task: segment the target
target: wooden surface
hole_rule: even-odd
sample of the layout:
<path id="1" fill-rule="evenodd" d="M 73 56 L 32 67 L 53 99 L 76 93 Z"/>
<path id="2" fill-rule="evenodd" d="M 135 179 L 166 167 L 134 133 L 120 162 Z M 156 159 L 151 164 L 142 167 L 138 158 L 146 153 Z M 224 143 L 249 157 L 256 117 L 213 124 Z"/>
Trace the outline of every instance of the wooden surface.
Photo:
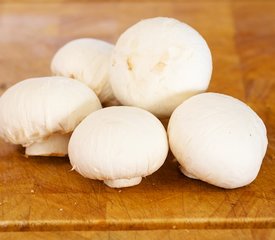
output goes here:
<path id="1" fill-rule="evenodd" d="M 271 229 L 242 229 L 234 230 L 230 229 L 220 230 L 222 229 L 214 230 L 200 230 L 187 229 L 183 230 L 150 230 L 128 231 L 77 231 L 69 232 L 71 231 L 63 232 L 58 231 L 46 232 L 18 232 L 0 233 L 0 240 L 22 240 L 22 237 L 29 240 L 45 239 L 50 240 L 56 239 L 77 240 L 99 239 L 100 240 L 169 240 L 214 240 L 218 239 L 225 240 L 230 240 L 235 239 L 242 240 L 246 240 L 267 239 L 271 240 L 275 238 L 275 230 Z"/>
<path id="2" fill-rule="evenodd" d="M 39 239 L 40 234 L 34 231 L 58 231 L 54 233 L 48 233 L 49 239 L 58 238 L 60 231 L 101 230 L 147 230 L 149 231 L 113 232 L 110 236 L 103 232 L 86 232 L 74 233 L 66 232 L 64 236 L 75 236 L 75 239 L 86 239 L 92 236 L 102 239 L 123 239 L 127 236 L 138 239 L 178 239 L 189 231 L 193 239 L 198 239 L 202 236 L 215 236 L 220 233 L 228 240 L 238 233 L 241 239 L 271 239 L 275 232 L 270 229 L 275 227 L 275 1 L 220 1 L 216 0 L 196 1 L 162 1 L 141 1 L 79 1 L 49 1 L 49 3 L 29 1 L 22 2 L 0 1 L 0 86 L 1 92 L 16 82 L 30 77 L 49 75 L 49 63 L 55 51 L 69 40 L 81 37 L 94 37 L 114 42 L 122 31 L 132 24 L 143 18 L 158 16 L 168 16 L 177 18 L 190 24 L 202 34 L 209 44 L 213 55 L 214 69 L 212 81 L 209 90 L 232 95 L 248 103 L 262 118 L 267 126 L 269 142 L 269 147 L 260 172 L 256 180 L 249 186 L 234 190 L 224 190 L 199 181 L 189 179 L 180 174 L 177 164 L 171 160 L 174 158 L 170 154 L 165 164 L 159 171 L 143 180 L 139 186 L 121 190 L 108 188 L 100 182 L 86 179 L 74 172 L 69 171 L 71 167 L 67 158 L 58 158 L 36 157 L 24 158 L 22 148 L 0 142 L 0 231 L 33 231 L 24 234 L 16 233 L 0 235 L 1 239 L 20 238 L 24 236 L 28 239 Z M 163 229 L 186 229 L 170 231 Z M 191 229 L 206 229 L 212 229 L 196 231 Z M 249 228 L 255 230 L 240 230 Z"/>

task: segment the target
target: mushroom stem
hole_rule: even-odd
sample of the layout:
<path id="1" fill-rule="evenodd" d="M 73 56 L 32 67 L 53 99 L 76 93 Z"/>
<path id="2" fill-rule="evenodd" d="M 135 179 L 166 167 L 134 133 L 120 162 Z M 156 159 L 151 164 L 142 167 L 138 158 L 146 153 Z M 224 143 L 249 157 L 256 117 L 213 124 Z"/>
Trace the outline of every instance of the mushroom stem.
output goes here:
<path id="1" fill-rule="evenodd" d="M 124 179 L 107 180 L 104 180 L 104 183 L 110 187 L 114 188 L 118 188 L 129 187 L 137 185 L 141 182 L 142 178 L 143 177 L 134 177 L 136 178 Z"/>
<path id="2" fill-rule="evenodd" d="M 182 173 L 183 174 L 188 177 L 194 179 L 198 179 L 198 178 L 190 173 L 185 169 L 181 166 L 180 167 L 179 166 L 180 170 Z"/>
<path id="3" fill-rule="evenodd" d="M 71 134 L 53 134 L 48 137 L 32 144 L 26 147 L 25 152 L 26 155 L 31 156 L 64 156 L 68 154 L 68 145 L 70 138 Z"/>

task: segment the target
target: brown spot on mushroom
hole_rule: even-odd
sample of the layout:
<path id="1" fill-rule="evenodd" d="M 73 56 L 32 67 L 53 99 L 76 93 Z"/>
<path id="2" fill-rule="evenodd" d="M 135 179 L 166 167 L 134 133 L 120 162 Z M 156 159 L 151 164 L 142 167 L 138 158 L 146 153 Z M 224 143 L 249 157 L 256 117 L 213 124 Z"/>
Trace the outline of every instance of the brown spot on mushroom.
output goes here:
<path id="1" fill-rule="evenodd" d="M 166 66 L 167 65 L 163 62 L 159 62 L 154 66 L 153 70 L 158 72 L 162 72 Z"/>
<path id="2" fill-rule="evenodd" d="M 40 134 L 39 132 L 34 132 L 31 136 L 31 138 L 39 138 Z"/>
<path id="3" fill-rule="evenodd" d="M 76 78 L 74 74 L 69 74 L 69 78 L 76 79 Z"/>
<path id="4" fill-rule="evenodd" d="M 112 66 L 114 67 L 116 65 L 116 61 L 114 59 L 112 62 Z"/>
<path id="5" fill-rule="evenodd" d="M 127 60 L 128 70 L 131 71 L 133 70 L 133 64 L 130 57 L 128 57 Z"/>
<path id="6" fill-rule="evenodd" d="M 164 52 L 157 63 L 152 69 L 152 71 L 158 72 L 158 73 L 162 72 L 167 65 L 167 63 L 169 56 L 168 52 Z"/>

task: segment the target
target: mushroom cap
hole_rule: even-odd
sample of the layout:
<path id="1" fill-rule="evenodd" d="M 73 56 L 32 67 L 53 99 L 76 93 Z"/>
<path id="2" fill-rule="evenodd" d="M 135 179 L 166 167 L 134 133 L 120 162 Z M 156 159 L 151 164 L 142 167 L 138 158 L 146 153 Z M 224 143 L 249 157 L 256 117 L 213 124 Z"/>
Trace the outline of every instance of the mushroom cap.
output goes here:
<path id="1" fill-rule="evenodd" d="M 160 168 L 166 159 L 169 147 L 165 129 L 159 120 L 153 115 L 145 110 L 134 107 L 121 106 L 105 108 L 91 114 L 80 123 L 73 133 L 69 143 L 69 156 L 71 164 L 75 170 L 85 177 L 93 179 L 106 180 L 127 179 L 146 176 L 151 174 Z"/>
<path id="2" fill-rule="evenodd" d="M 111 87 L 109 81 L 109 71 L 110 59 L 111 53 L 113 49 L 113 45 L 109 43 L 100 40 L 89 38 L 84 38 L 82 39 L 77 39 L 69 42 L 59 49 L 54 56 L 51 63 L 51 67 L 52 73 L 56 75 L 63 76 L 75 79 L 80 81 L 84 83 L 94 90 L 97 95 L 102 103 L 112 101 L 114 100 L 114 98 Z"/>
<path id="3" fill-rule="evenodd" d="M 214 93 L 204 93 L 192 97 L 184 102 L 173 112 L 168 125 L 168 134 L 171 151 L 182 167 L 182 171 L 185 175 L 202 180 L 214 185 L 225 188 L 235 188 L 247 185 L 255 179 L 258 173 L 267 148 L 267 138 L 265 125 L 255 112 L 245 104 L 239 100 L 226 95 Z"/>
<path id="4" fill-rule="evenodd" d="M 128 29 L 121 35 L 116 44 L 111 59 L 111 83 L 113 91 L 116 97 L 122 104 L 140 107 L 145 109 L 160 117 L 165 117 L 170 116 L 173 110 L 186 99 L 194 94 L 202 92 L 206 90 L 210 81 L 212 70 L 212 62 L 211 53 L 206 42 L 198 32 L 188 25 L 171 18 L 158 17 L 140 21 Z"/>
<path id="5" fill-rule="evenodd" d="M 7 141 L 16 144 L 21 144 L 27 146 L 54 133 L 68 133 L 74 130 L 81 120 L 93 111 L 101 108 L 100 102 L 94 92 L 89 88 L 80 82 L 64 77 L 42 77 L 29 79 L 19 82 L 7 90 L 0 98 L 0 136 Z"/>

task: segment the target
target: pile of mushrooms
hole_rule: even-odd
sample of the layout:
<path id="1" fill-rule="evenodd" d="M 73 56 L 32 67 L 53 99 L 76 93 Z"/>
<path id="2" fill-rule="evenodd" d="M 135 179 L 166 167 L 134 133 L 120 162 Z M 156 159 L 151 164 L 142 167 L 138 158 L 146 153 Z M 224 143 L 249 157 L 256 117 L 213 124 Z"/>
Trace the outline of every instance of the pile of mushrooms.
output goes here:
<path id="1" fill-rule="evenodd" d="M 206 42 L 198 32 L 188 25 L 172 18 L 158 17 L 143 20 L 127 29 L 119 38 L 115 45 L 100 40 L 88 38 L 74 40 L 66 44 L 58 50 L 51 62 L 51 69 L 54 76 L 27 79 L 16 84 L 7 90 L 0 98 L 0 135 L 5 141 L 25 147 L 25 156 L 68 156 L 73 169 L 87 178 L 102 180 L 110 187 L 119 188 L 133 186 L 139 184 L 142 178 L 155 172 L 162 166 L 167 156 L 169 147 L 180 165 L 181 172 L 188 177 L 198 179 L 223 188 L 235 188 L 247 185 L 255 179 L 260 169 L 268 144 L 265 125 L 257 114 L 244 103 L 232 97 L 216 93 L 205 93 L 210 82 L 212 71 L 212 62 L 211 53 Z M 167 132 L 159 119 L 170 117 Z"/>

